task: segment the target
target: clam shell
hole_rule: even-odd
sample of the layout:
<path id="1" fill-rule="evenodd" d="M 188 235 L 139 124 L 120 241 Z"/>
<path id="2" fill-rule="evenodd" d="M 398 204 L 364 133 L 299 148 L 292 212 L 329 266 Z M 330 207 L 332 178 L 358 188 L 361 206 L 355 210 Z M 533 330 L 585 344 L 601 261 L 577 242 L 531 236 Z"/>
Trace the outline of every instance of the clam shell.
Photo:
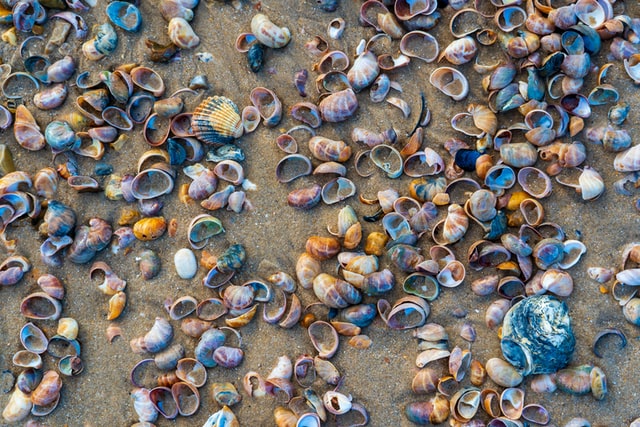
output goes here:
<path id="1" fill-rule="evenodd" d="M 242 119 L 238 108 L 234 102 L 227 98 L 222 96 L 214 96 L 206 99 L 196 108 L 193 114 L 191 124 L 196 138 L 206 143 L 213 144 L 224 144 L 229 143 L 238 138 L 243 134 L 243 130 Z"/>

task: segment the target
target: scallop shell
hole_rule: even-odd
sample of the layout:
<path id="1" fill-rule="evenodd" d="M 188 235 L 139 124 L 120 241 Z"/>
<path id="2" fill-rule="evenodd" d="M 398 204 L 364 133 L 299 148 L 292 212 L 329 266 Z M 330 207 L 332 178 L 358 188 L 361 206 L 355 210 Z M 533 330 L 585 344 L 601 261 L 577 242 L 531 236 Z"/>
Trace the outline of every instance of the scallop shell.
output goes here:
<path id="1" fill-rule="evenodd" d="M 238 138 L 243 134 L 243 128 L 242 121 L 239 110 L 235 103 L 226 97 L 220 96 L 214 96 L 206 99 L 195 109 L 192 118 L 192 127 L 196 137 L 203 142 L 213 144 L 224 144 L 229 143 Z"/>

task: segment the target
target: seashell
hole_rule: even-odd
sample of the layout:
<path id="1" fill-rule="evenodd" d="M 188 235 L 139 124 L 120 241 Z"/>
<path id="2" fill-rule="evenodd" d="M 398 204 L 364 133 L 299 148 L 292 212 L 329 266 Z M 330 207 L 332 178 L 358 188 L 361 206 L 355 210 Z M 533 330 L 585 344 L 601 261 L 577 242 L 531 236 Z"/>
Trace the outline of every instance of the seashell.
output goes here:
<path id="1" fill-rule="evenodd" d="M 167 223 L 164 217 L 149 217 L 141 219 L 134 224 L 133 229 L 134 234 L 137 239 L 143 241 L 149 241 L 158 239 L 164 234 L 167 228 Z"/>
<path id="2" fill-rule="evenodd" d="M 183 416 L 189 416 L 194 414 L 199 409 L 200 403 L 200 397 L 197 388 L 191 384 L 186 382 L 176 382 L 171 387 L 171 395 L 176 404 L 179 414 Z"/>
<path id="3" fill-rule="evenodd" d="M 423 325 L 430 313 L 430 309 L 426 301 L 421 298 L 412 295 L 401 298 L 395 302 L 392 307 L 385 299 L 380 299 L 377 304 L 378 313 L 388 327 L 398 330 L 409 329 Z M 423 367 L 424 365 L 420 356 L 418 356 L 417 363 L 419 368 Z"/>
<path id="4" fill-rule="evenodd" d="M 478 49 L 475 39 L 470 36 L 465 36 L 450 43 L 439 56 L 439 60 L 445 59 L 452 64 L 457 65 L 462 65 L 472 60 L 477 53 Z"/>
<path id="5" fill-rule="evenodd" d="M 127 103 L 126 112 L 132 121 L 137 124 L 145 123 L 151 114 L 155 100 L 154 97 L 149 94 L 141 93 L 130 97 Z"/>
<path id="6" fill-rule="evenodd" d="M 621 172 L 633 172 L 640 169 L 640 150 L 639 145 L 635 145 L 628 149 L 617 154 L 614 160 L 614 170 Z"/>
<path id="7" fill-rule="evenodd" d="M 425 400 L 411 403 L 405 407 L 405 414 L 410 421 L 420 424 L 437 424 L 445 422 L 449 418 L 450 412 L 450 407 L 448 399 L 443 394 L 437 394 L 428 400 Z"/>
<path id="8" fill-rule="evenodd" d="M 485 365 L 487 373 L 491 379 L 493 381 L 497 384 L 504 387 L 515 387 L 521 383 L 523 378 L 513 366 L 501 359 L 497 358 L 490 358 Z"/>
<path id="9" fill-rule="evenodd" d="M 370 97 L 372 102 L 377 103 L 382 102 L 389 92 L 390 91 L 391 83 L 389 77 L 383 73 L 379 74 L 372 84 L 370 90 Z"/>
<path id="10" fill-rule="evenodd" d="M 45 136 L 40 132 L 40 128 L 29 110 L 23 105 L 19 105 L 16 109 L 13 130 L 14 128 L 14 135 L 19 145 L 31 151 L 37 151 L 45 147 Z"/>
<path id="11" fill-rule="evenodd" d="M 600 367 L 594 366 L 590 373 L 591 387 L 591 392 L 596 400 L 602 400 L 606 397 L 607 391 L 607 385 L 606 376 Z"/>
<path id="12" fill-rule="evenodd" d="M 269 89 L 262 87 L 258 87 L 251 90 L 250 97 L 251 103 L 257 108 L 260 113 L 260 115 L 263 119 L 263 124 L 268 127 L 275 127 L 280 122 L 282 115 L 282 106 L 280 101 L 276 94 Z"/>
<path id="13" fill-rule="evenodd" d="M 582 365 L 574 367 L 562 369 L 556 373 L 556 381 L 559 389 L 566 392 L 578 395 L 583 395 L 589 393 L 591 390 L 591 385 L 590 374 L 593 368 L 591 365 Z"/>
<path id="14" fill-rule="evenodd" d="M 265 47 L 260 43 L 256 42 L 250 46 L 247 52 L 247 61 L 251 70 L 255 73 L 259 72 L 263 65 L 264 61 L 264 55 Z"/>
<path id="15" fill-rule="evenodd" d="M 64 298 L 64 294 L 65 292 L 64 287 L 60 280 L 56 277 L 50 274 L 46 274 L 41 276 L 36 281 L 43 291 L 52 297 L 61 300 Z"/>
<path id="16" fill-rule="evenodd" d="M 331 161 L 344 162 L 348 160 L 351 156 L 352 151 L 350 146 L 349 146 L 343 141 L 338 141 L 319 136 L 311 137 L 308 142 L 310 151 L 318 160 L 325 161 Z"/>
<path id="17" fill-rule="evenodd" d="M 358 107 L 358 101 L 352 88 L 348 88 L 343 90 L 333 93 L 322 99 L 322 100 L 319 104 L 319 108 L 323 121 L 335 123 L 346 120 L 354 114 Z"/>
<path id="18" fill-rule="evenodd" d="M 448 96 L 450 96 L 453 100 L 458 101 L 463 99 L 468 95 L 469 89 L 469 84 L 467 79 L 461 72 L 456 69 L 448 67 L 440 67 L 433 71 L 430 76 L 429 81 L 432 85 Z"/>
<path id="19" fill-rule="evenodd" d="M 500 156 L 504 163 L 510 166 L 520 168 L 534 165 L 537 159 L 537 152 L 534 146 L 526 142 L 518 143 L 503 144 L 500 148 Z"/>
<path id="20" fill-rule="evenodd" d="M 34 96 L 33 101 L 34 105 L 39 108 L 43 110 L 55 109 L 64 103 L 66 99 L 68 93 L 67 88 L 65 84 L 55 84 L 50 87 L 39 92 Z"/>
<path id="21" fill-rule="evenodd" d="M 11 394 L 11 395 L 7 404 L 3 410 L 2 415 L 3 419 L 8 422 L 17 422 L 23 420 L 29 415 L 33 405 L 31 399 L 30 395 L 26 394 L 16 387 Z"/>
<path id="22" fill-rule="evenodd" d="M 256 130 L 259 124 L 260 120 L 260 113 L 258 109 L 254 106 L 247 106 L 242 110 L 241 119 L 242 117 L 243 130 L 246 134 L 250 133 Z"/>
<path id="23" fill-rule="evenodd" d="M 191 49 L 196 47 L 200 44 L 200 40 L 193 29 L 185 19 L 180 17 L 174 17 L 169 21 L 168 28 L 168 35 L 171 42 L 180 48 L 185 49 Z"/>
<path id="24" fill-rule="evenodd" d="M 329 181 L 321 188 L 321 198 L 325 204 L 334 204 L 346 199 L 354 195 L 356 191 L 355 184 L 350 180 L 340 176 Z"/>
<path id="25" fill-rule="evenodd" d="M 62 309 L 60 301 L 43 292 L 36 292 L 29 295 L 22 300 L 20 308 L 21 314 L 25 317 L 32 319 L 46 320 L 47 319 L 57 320 L 60 316 Z"/>
<path id="26" fill-rule="evenodd" d="M 436 391 L 437 384 L 439 379 L 439 375 L 431 368 L 421 368 L 418 372 L 413 379 L 411 388 L 414 393 L 419 394 L 426 394 L 431 393 Z"/>
<path id="27" fill-rule="evenodd" d="M 395 148 L 390 145 L 384 144 L 380 144 L 373 147 L 369 155 L 370 158 L 374 165 L 384 171 L 389 178 L 393 179 L 397 178 L 402 174 L 404 162 L 401 155 Z"/>
<path id="28" fill-rule="evenodd" d="M 242 350 L 238 348 L 230 347 L 224 345 L 215 349 L 213 356 L 215 361 L 221 366 L 225 368 L 230 369 L 234 368 L 240 365 L 244 356 L 244 354 Z"/>
<path id="29" fill-rule="evenodd" d="M 242 400 L 242 396 L 238 392 L 233 384 L 228 382 L 223 383 L 217 382 L 212 384 L 211 388 L 214 400 L 221 405 L 232 406 L 238 403 Z"/>
<path id="30" fill-rule="evenodd" d="M 116 1 L 109 4 L 106 9 L 107 16 L 113 24 L 129 32 L 136 32 L 139 30 L 142 23 L 142 16 L 139 9 L 135 5 L 122 1 Z"/>
<path id="31" fill-rule="evenodd" d="M 524 375 L 540 373 L 551 373 L 566 366 L 571 357 L 575 343 L 566 304 L 550 296 L 541 295 L 530 297 L 515 305 L 505 316 L 501 346 L 504 357 Z M 527 322 L 527 327 L 523 330 L 520 322 Z M 536 319 L 534 323 L 529 324 L 531 319 Z"/>
<path id="32" fill-rule="evenodd" d="M 294 190 L 290 192 L 287 198 L 287 204 L 292 207 L 305 210 L 310 209 L 318 204 L 321 200 L 321 195 L 322 187 L 317 184 L 313 184 L 311 187 Z"/>
<path id="33" fill-rule="evenodd" d="M 118 291 L 109 299 L 107 320 L 114 320 L 118 318 L 121 314 L 125 307 L 126 303 L 126 294 L 122 291 Z"/>
<path id="34" fill-rule="evenodd" d="M 406 56 L 420 59 L 428 63 L 433 62 L 438 56 L 439 50 L 439 46 L 436 39 L 428 33 L 423 31 L 411 31 L 403 36 L 400 43 L 400 51 Z"/>
<path id="35" fill-rule="evenodd" d="M 212 415 L 208 418 L 203 427 L 239 427 L 240 425 L 235 415 L 227 406 L 223 406 L 223 408 Z"/>
<path id="36" fill-rule="evenodd" d="M 379 66 L 381 70 L 389 72 L 395 70 L 408 66 L 410 62 L 410 57 L 400 53 L 395 56 L 388 54 L 383 54 L 379 56 L 377 61 Z"/>
<path id="37" fill-rule="evenodd" d="M 162 350 L 168 346 L 173 336 L 173 329 L 168 321 L 160 317 L 156 317 L 154 324 L 150 330 L 142 338 L 142 350 L 152 353 L 156 353 Z M 133 351 L 135 351 L 133 344 L 135 339 L 131 341 Z"/>
<path id="38" fill-rule="evenodd" d="M 112 53 L 116 49 L 118 40 L 117 33 L 111 24 L 106 22 L 98 26 L 94 27 L 94 37 L 82 45 L 82 49 L 85 56 L 88 60 L 97 61 Z"/>
<path id="39" fill-rule="evenodd" d="M 177 403 L 172 394 L 170 388 L 166 387 L 154 387 L 149 394 L 149 399 L 157 411 L 166 419 L 174 419 L 178 414 L 178 410 Z"/>
<path id="40" fill-rule="evenodd" d="M 507 6 L 509 7 L 500 8 L 494 16 L 494 21 L 499 28 L 506 33 L 509 33 L 525 24 L 529 19 L 525 10 L 517 6 Z M 537 33 L 528 28 L 531 32 Z M 535 14 L 530 15 L 535 17 Z M 553 23 L 549 22 L 552 26 Z"/>
<path id="41" fill-rule="evenodd" d="M 43 331 L 30 321 L 22 327 L 20 331 L 20 340 L 24 348 L 28 351 L 33 353 L 40 354 L 44 353 L 47 349 L 48 341 Z"/>
<path id="42" fill-rule="evenodd" d="M 281 48 L 287 45 L 291 38 L 291 34 L 288 28 L 284 27 L 279 27 L 272 22 L 266 15 L 259 13 L 254 16 L 251 21 L 251 31 L 255 36 L 259 42 L 268 47 L 275 48 Z"/>
<path id="43" fill-rule="evenodd" d="M 319 353 L 318 357 L 325 359 L 330 359 L 335 353 L 337 351 L 339 342 L 337 333 L 331 324 L 323 321 L 316 321 L 309 326 L 308 331 L 309 336 L 314 347 Z"/>
<path id="44" fill-rule="evenodd" d="M 31 400 L 34 405 L 45 406 L 55 401 L 58 397 L 62 386 L 62 382 L 57 371 L 49 370 L 44 373 L 41 383 L 35 388 L 31 394 Z"/>
<path id="45" fill-rule="evenodd" d="M 347 282 L 325 273 L 319 273 L 313 280 L 313 289 L 315 294 L 321 302 L 330 307 L 337 308 L 344 308 L 351 304 L 358 304 L 361 300 L 361 296 L 357 289 Z"/>
<path id="46" fill-rule="evenodd" d="M 314 280 L 321 272 L 321 268 L 320 261 L 313 256 L 305 252 L 298 257 L 296 265 L 296 276 L 298 281 L 303 288 L 308 289 L 312 287 Z"/>
<path id="47" fill-rule="evenodd" d="M 367 50 L 358 56 L 349 70 L 347 74 L 347 77 L 352 88 L 356 92 L 358 92 L 372 84 L 377 77 L 380 71 L 378 64 L 377 58 L 373 52 Z"/>
<path id="48" fill-rule="evenodd" d="M 634 46 L 633 54 L 629 55 L 628 54 L 628 58 L 624 58 L 624 66 L 625 70 L 630 78 L 636 83 L 640 81 L 640 54 L 638 54 L 637 50 Z M 613 42 L 611 50 L 613 51 Z"/>
<path id="49" fill-rule="evenodd" d="M 143 388 L 136 388 L 132 391 L 131 395 L 134 401 L 134 409 L 139 418 L 140 421 L 149 423 L 154 422 L 157 418 L 158 412 L 154 405 L 149 398 L 150 390 Z"/>
<path id="50" fill-rule="evenodd" d="M 192 118 L 192 125 L 195 136 L 203 142 L 210 144 L 224 144 L 232 142 L 243 134 L 242 120 L 238 108 L 230 99 L 219 96 L 214 96 L 206 99 L 195 109 Z"/>
<path id="51" fill-rule="evenodd" d="M 531 383 L 531 387 L 533 392 L 542 393 L 546 392 L 550 393 L 556 390 L 557 387 L 555 379 L 556 375 L 554 374 L 541 374 L 533 376 Z"/>
<path id="52" fill-rule="evenodd" d="M 78 324 L 76 320 L 72 318 L 60 318 L 58 322 L 57 331 L 57 335 L 61 336 L 69 340 L 76 340 L 78 333 Z"/>

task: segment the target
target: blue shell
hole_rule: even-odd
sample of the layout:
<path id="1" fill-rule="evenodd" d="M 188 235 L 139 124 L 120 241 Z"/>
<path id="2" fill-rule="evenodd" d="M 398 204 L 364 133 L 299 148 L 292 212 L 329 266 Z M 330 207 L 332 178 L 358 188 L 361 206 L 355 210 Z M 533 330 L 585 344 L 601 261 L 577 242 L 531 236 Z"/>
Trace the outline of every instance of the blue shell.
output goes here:
<path id="1" fill-rule="evenodd" d="M 491 221 L 490 228 L 488 232 L 484 237 L 485 239 L 490 240 L 495 240 L 500 238 L 503 234 L 507 232 L 508 225 L 508 221 L 506 215 L 503 210 L 499 210 L 496 215 Z"/>
<path id="2" fill-rule="evenodd" d="M 46 127 L 44 136 L 46 141 L 55 152 L 61 152 L 77 148 L 80 144 L 80 140 L 76 135 L 74 131 L 68 123 L 63 121 L 52 121 Z"/>
<path id="3" fill-rule="evenodd" d="M 524 375 L 548 373 L 552 373 L 567 366 L 572 356 L 575 345 L 575 340 L 567 305 L 562 301 L 547 295 L 530 296 L 515 305 L 506 313 L 503 323 L 501 347 L 504 358 Z"/>
<path id="4" fill-rule="evenodd" d="M 167 148 L 170 158 L 170 164 L 173 166 L 181 165 L 186 159 L 187 154 L 185 148 L 173 138 L 167 138 Z"/>
<path id="5" fill-rule="evenodd" d="M 530 67 L 526 69 L 528 73 L 527 88 L 527 94 L 529 99 L 535 99 L 533 100 L 543 101 L 545 96 L 546 90 L 545 82 L 544 81 L 536 70 Z"/>
<path id="6" fill-rule="evenodd" d="M 115 25 L 129 32 L 136 32 L 139 30 L 142 23 L 142 16 L 138 8 L 133 4 L 123 1 L 116 1 L 109 4 L 106 9 L 106 12 L 111 22 Z"/>
<path id="7" fill-rule="evenodd" d="M 224 332 L 216 328 L 211 328 L 203 333 L 194 351 L 195 358 L 202 363 L 205 367 L 210 368 L 217 366 L 217 362 L 213 359 L 213 354 L 216 349 L 224 344 L 226 338 Z"/>
<path id="8" fill-rule="evenodd" d="M 233 160 L 239 162 L 243 161 L 245 157 L 244 151 L 239 147 L 233 144 L 226 144 L 221 146 L 213 148 L 208 151 L 206 156 L 206 160 L 212 162 L 220 162 L 226 160 Z"/>
<path id="9" fill-rule="evenodd" d="M 105 23 L 99 26 L 98 25 L 95 37 L 94 46 L 98 52 L 104 55 L 108 55 L 116 49 L 118 40 L 117 34 L 112 26 L 108 23 Z"/>
<path id="10" fill-rule="evenodd" d="M 481 153 L 475 150 L 467 149 L 459 149 L 455 155 L 455 164 L 462 169 L 466 171 L 475 171 L 476 167 L 476 163 L 477 159 L 481 156 Z"/>
<path id="11" fill-rule="evenodd" d="M 247 53 L 247 59 L 250 69 L 255 73 L 259 72 L 263 65 L 264 61 L 264 46 L 259 43 L 254 43 L 249 49 Z"/>
<path id="12" fill-rule="evenodd" d="M 375 304 L 358 304 L 342 309 L 338 315 L 339 319 L 356 325 L 360 327 L 365 327 L 370 325 L 376 317 L 377 311 Z"/>

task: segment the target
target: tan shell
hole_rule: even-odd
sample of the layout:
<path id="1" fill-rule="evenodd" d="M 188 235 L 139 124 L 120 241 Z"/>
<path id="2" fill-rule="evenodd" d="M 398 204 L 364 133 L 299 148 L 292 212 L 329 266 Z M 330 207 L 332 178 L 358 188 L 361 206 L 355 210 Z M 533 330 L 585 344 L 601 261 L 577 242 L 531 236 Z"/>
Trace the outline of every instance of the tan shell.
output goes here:
<path id="1" fill-rule="evenodd" d="M 197 139 L 209 144 L 224 144 L 229 143 L 243 135 L 243 130 L 242 119 L 238 108 L 234 102 L 227 98 L 222 96 L 214 96 L 206 99 L 195 109 L 192 118 L 192 128 Z"/>

